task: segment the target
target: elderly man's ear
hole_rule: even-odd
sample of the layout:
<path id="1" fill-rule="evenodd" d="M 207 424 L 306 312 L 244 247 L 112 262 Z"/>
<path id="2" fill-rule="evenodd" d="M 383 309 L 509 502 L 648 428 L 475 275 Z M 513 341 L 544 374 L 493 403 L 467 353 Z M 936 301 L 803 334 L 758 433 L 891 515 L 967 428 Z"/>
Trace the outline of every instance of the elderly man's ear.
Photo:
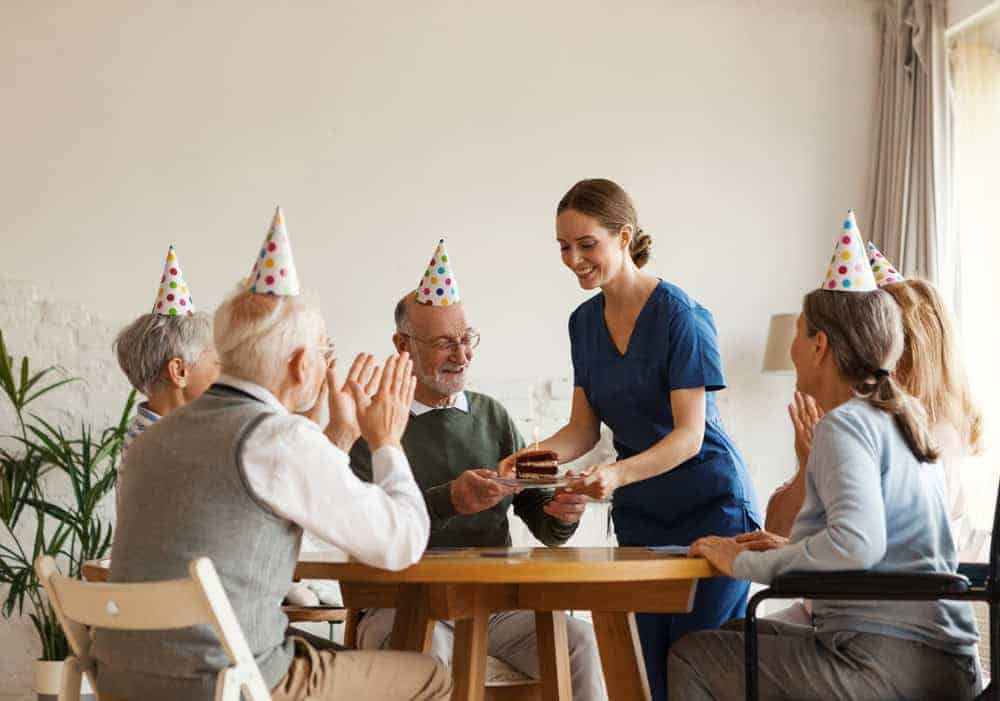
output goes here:
<path id="1" fill-rule="evenodd" d="M 184 389 L 188 383 L 189 371 L 183 359 L 178 357 L 174 357 L 169 360 L 165 366 L 163 372 L 169 380 L 171 384 L 180 389 Z"/>
<path id="2" fill-rule="evenodd" d="M 400 333 L 395 333 L 392 337 L 392 341 L 397 353 L 407 352 L 411 351 L 409 340 L 406 336 Z"/>
<path id="3" fill-rule="evenodd" d="M 292 380 L 297 384 L 304 384 L 308 378 L 308 354 L 306 348 L 298 348 L 292 355 L 289 361 L 288 367 Z"/>

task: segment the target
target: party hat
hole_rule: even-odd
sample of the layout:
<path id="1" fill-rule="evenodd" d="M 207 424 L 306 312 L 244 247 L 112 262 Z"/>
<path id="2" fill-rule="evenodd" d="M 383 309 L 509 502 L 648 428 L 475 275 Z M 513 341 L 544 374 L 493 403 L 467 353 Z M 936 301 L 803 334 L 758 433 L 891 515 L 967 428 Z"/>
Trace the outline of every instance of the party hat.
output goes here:
<path id="1" fill-rule="evenodd" d="M 905 278 L 898 272 L 887 258 L 877 249 L 873 243 L 869 241 L 868 244 L 869 262 L 877 283 L 880 288 L 891 283 L 903 281 Z"/>
<path id="2" fill-rule="evenodd" d="M 424 273 L 416 292 L 416 301 L 420 304 L 435 306 L 448 306 L 461 302 L 456 278 L 445 244 L 443 237 L 438 243 L 433 256 Z"/>
<path id="3" fill-rule="evenodd" d="M 195 311 L 194 303 L 181 269 L 174 247 L 171 245 L 168 250 L 165 264 L 156 299 L 153 306 L 152 313 L 165 316 L 192 315 Z"/>
<path id="4" fill-rule="evenodd" d="M 268 294 L 280 296 L 297 296 L 300 292 L 300 286 L 283 214 L 279 205 L 276 210 L 266 238 L 262 244 L 249 278 L 249 291 L 258 294 Z"/>
<path id="5" fill-rule="evenodd" d="M 823 289 L 850 292 L 864 292 L 876 290 L 877 286 L 871 267 L 868 263 L 864 245 L 860 235 L 853 210 L 849 210 L 843 224 L 842 230 L 838 236 L 834 252 L 821 287 Z"/>

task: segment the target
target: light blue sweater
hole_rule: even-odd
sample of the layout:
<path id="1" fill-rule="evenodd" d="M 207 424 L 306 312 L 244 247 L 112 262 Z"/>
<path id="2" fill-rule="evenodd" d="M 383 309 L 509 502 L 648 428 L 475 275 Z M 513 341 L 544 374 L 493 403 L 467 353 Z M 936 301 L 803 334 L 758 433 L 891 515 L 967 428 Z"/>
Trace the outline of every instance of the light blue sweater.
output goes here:
<path id="1" fill-rule="evenodd" d="M 891 416 L 856 398 L 832 410 L 817 426 L 807 467 L 805 500 L 793 526 L 788 546 L 765 552 L 742 552 L 734 562 L 735 577 L 766 583 L 781 574 L 791 571 L 871 570 L 882 573 L 956 572 L 957 552 L 949 524 L 945 494 L 945 478 L 941 464 L 920 463 L 911 452 Z M 814 624 L 819 632 L 851 630 L 911 639 L 952 653 L 973 654 L 978 637 L 970 604 L 965 602 L 813 601 Z"/>

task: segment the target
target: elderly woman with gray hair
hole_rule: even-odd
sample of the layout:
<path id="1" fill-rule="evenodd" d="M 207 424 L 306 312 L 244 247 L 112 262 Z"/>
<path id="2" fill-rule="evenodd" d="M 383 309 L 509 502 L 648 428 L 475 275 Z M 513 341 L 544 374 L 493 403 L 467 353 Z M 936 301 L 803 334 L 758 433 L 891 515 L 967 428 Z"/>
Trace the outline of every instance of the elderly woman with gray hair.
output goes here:
<path id="1" fill-rule="evenodd" d="M 184 316 L 170 316 L 154 313 L 144 314 L 120 331 L 113 344 L 119 364 L 132 386 L 146 397 L 146 401 L 140 403 L 135 416 L 129 424 L 124 446 L 125 451 L 137 436 L 162 417 L 200 396 L 219 376 L 219 363 L 212 337 L 212 319 L 204 311 Z"/>

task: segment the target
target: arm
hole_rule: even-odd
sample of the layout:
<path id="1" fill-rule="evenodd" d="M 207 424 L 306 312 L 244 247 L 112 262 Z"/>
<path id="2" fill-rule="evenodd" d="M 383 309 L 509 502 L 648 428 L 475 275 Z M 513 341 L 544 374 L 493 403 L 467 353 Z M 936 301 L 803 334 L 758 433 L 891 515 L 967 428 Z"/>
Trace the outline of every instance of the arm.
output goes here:
<path id="1" fill-rule="evenodd" d="M 578 521 L 570 523 L 562 521 L 546 512 L 546 507 L 554 500 L 551 491 L 538 489 L 528 489 L 521 492 L 514 497 L 513 503 L 514 513 L 524 522 L 535 537 L 547 546 L 557 546 L 562 544 L 574 534 L 578 526 Z"/>
<path id="2" fill-rule="evenodd" d="M 679 466 L 700 452 L 704 436 L 706 405 L 705 387 L 671 390 L 670 397 L 674 428 L 659 441 L 648 449 L 627 459 L 591 470 L 581 486 L 574 487 L 574 491 L 586 494 L 596 499 L 605 499 L 617 488 L 662 474 Z"/>
<path id="3" fill-rule="evenodd" d="M 858 431 L 842 417 L 828 417 L 817 429 L 815 447 L 810 458 L 809 469 L 816 495 L 826 512 L 826 526 L 812 535 L 784 547 L 766 552 L 741 552 L 736 556 L 733 569 L 736 577 L 766 583 L 778 575 L 795 570 L 818 571 L 859 570 L 871 568 L 884 557 L 886 546 L 885 508 L 882 491 L 880 465 Z"/>
<path id="4" fill-rule="evenodd" d="M 806 466 L 812 447 L 815 428 L 824 413 L 811 396 L 796 391 L 788 409 L 795 436 L 794 444 L 798 465 L 797 471 L 791 480 L 779 487 L 772 495 L 768 503 L 765 524 L 766 531 L 785 537 L 789 536 L 796 517 L 802 506 L 805 496 L 805 474 Z"/>
<path id="5" fill-rule="evenodd" d="M 804 501 L 805 495 L 805 470 L 800 468 L 792 479 L 783 485 L 778 487 L 769 499 L 766 512 L 765 529 L 771 533 L 786 537 L 790 535 L 791 529 Z"/>
<path id="6" fill-rule="evenodd" d="M 405 568 L 418 560 L 427 544 L 430 523 L 421 493 L 414 480 L 406 457 L 397 445 L 387 444 L 372 455 L 372 483 L 366 483 L 356 477 L 350 466 L 348 455 L 332 444 L 316 425 L 300 417 L 278 416 L 264 421 L 249 437 L 244 448 L 243 463 L 248 485 L 255 496 L 275 513 L 369 565 L 394 570 Z"/>

